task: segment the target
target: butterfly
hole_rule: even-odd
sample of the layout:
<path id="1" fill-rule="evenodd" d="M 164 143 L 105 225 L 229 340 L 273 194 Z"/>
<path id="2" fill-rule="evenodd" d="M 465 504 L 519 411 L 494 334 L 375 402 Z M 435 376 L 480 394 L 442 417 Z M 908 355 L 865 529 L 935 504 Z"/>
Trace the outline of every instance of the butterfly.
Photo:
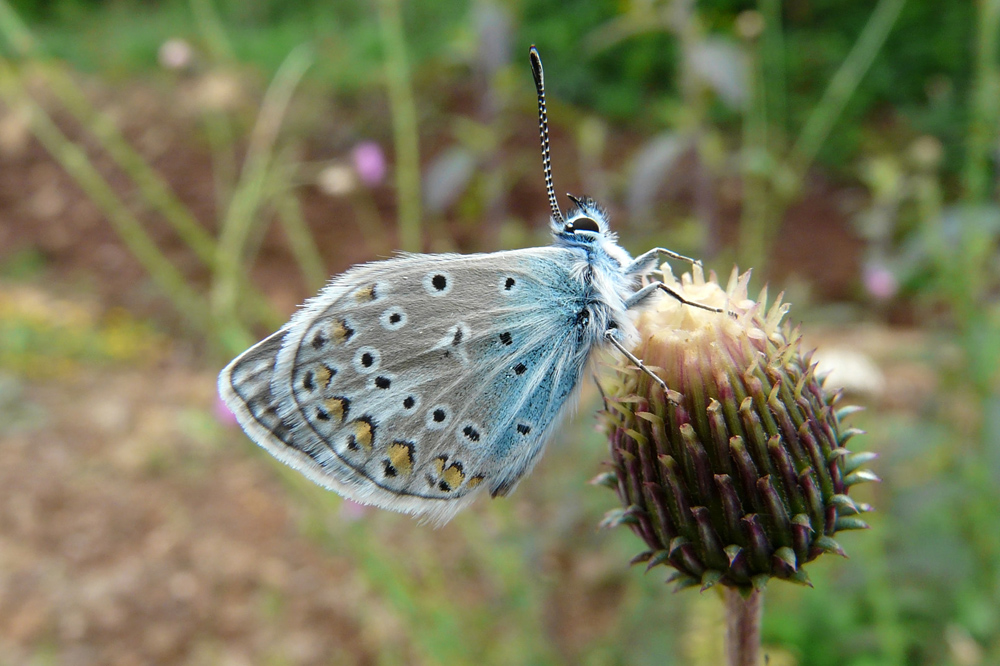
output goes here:
<path id="1" fill-rule="evenodd" d="M 689 301 L 649 276 L 664 257 L 696 263 L 691 259 L 659 247 L 632 259 L 609 228 L 607 213 L 592 199 L 569 196 L 575 206 L 562 215 L 552 183 L 542 64 L 534 45 L 529 52 L 537 93 L 544 176 L 551 212 L 551 246 L 476 254 L 402 254 L 387 260 L 360 265 L 331 280 L 318 296 L 306 302 L 286 325 L 233 360 L 219 375 L 219 392 L 251 440 L 315 482 L 353 500 L 443 523 L 484 492 L 494 497 L 508 495 L 536 463 L 564 414 L 575 404 L 580 380 L 595 350 L 612 346 L 666 388 L 627 348 L 638 337 L 628 312 L 660 290 L 689 305 L 715 310 Z"/>

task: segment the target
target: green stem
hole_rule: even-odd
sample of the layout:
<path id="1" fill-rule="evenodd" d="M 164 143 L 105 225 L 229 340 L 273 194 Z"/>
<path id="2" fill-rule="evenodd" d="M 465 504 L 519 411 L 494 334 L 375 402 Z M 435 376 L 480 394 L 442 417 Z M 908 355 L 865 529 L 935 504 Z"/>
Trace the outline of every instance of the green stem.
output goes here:
<path id="1" fill-rule="evenodd" d="M 294 193 L 287 190 L 276 196 L 276 207 L 292 252 L 295 258 L 310 293 L 315 293 L 325 282 L 328 275 L 314 239 L 302 214 L 300 203 Z"/>
<path id="2" fill-rule="evenodd" d="M 0 0 L 0 31 L 10 44 L 17 55 L 24 58 L 37 49 L 37 43 L 32 34 L 14 10 L 6 0 Z"/>
<path id="3" fill-rule="evenodd" d="M 194 216 L 191 211 L 180 202 L 166 183 L 127 142 L 118 130 L 111 118 L 96 111 L 64 71 L 52 68 L 46 73 L 51 82 L 50 88 L 78 122 L 94 134 L 101 146 L 134 182 L 145 203 L 160 212 L 181 238 L 201 260 L 210 265 L 214 254 L 214 240 Z"/>
<path id="4" fill-rule="evenodd" d="M 234 51 L 224 28 L 221 18 L 210 0 L 191 0 L 190 4 L 195 21 L 214 60 L 219 61 L 235 61 Z"/>
<path id="5" fill-rule="evenodd" d="M 357 188 L 351 196 L 351 203 L 355 219 L 355 225 L 359 230 L 365 242 L 366 252 L 369 256 L 386 256 L 392 252 L 393 248 L 386 236 L 384 223 L 372 195 L 371 191 L 365 188 Z"/>
<path id="6" fill-rule="evenodd" d="M 768 246 L 780 219 L 780 214 L 770 212 L 768 184 L 772 163 L 768 149 L 768 126 L 765 89 L 766 81 L 763 70 L 761 47 L 756 43 L 751 43 L 748 49 L 750 60 L 749 68 L 750 72 L 749 108 L 743 119 L 742 175 L 743 201 L 738 249 L 738 259 L 741 265 L 763 270 Z"/>
<path id="7" fill-rule="evenodd" d="M 282 64 L 265 95 L 257 121 L 251 135 L 246 157 L 239 181 L 222 224 L 216 255 L 216 272 L 212 292 L 212 307 L 217 320 L 224 325 L 238 321 L 237 310 L 240 283 L 245 269 L 242 261 L 247 243 L 264 202 L 265 185 L 272 167 L 274 149 L 281 123 L 293 92 L 312 60 L 308 48 L 298 47 L 292 51 Z"/>
<path id="8" fill-rule="evenodd" d="M 777 154 L 785 149 L 786 96 L 785 85 L 784 35 L 781 10 L 783 4 L 781 0 L 759 0 L 758 9 L 764 19 L 764 30 L 761 36 L 761 46 L 760 53 L 761 63 L 760 85 L 763 99 L 769 120 L 769 130 L 768 145 L 773 154 Z"/>
<path id="9" fill-rule="evenodd" d="M 972 202 L 981 203 L 987 200 L 990 194 L 990 162 L 996 139 L 997 120 L 1000 115 L 1000 69 L 996 60 L 997 56 L 998 38 L 1000 34 L 1000 0 L 980 0 L 976 24 L 978 24 L 975 59 L 975 75 L 971 103 L 971 119 L 967 142 L 967 157 L 963 174 L 963 182 L 966 199 Z"/>
<path id="10" fill-rule="evenodd" d="M 762 615 L 763 592 L 755 589 L 746 596 L 739 591 L 726 587 L 723 592 L 726 610 L 726 646 L 727 666 L 759 666 L 761 641 L 760 634 Z"/>
<path id="11" fill-rule="evenodd" d="M 857 41 L 831 80 L 820 102 L 810 115 L 791 152 L 791 162 L 794 172 L 801 178 L 810 166 L 864 75 L 869 69 L 895 23 L 906 0 L 880 0 Z"/>
<path id="12" fill-rule="evenodd" d="M 406 46 L 399 0 L 378 0 L 379 20 L 383 44 L 386 52 L 386 81 L 393 123 L 398 207 L 399 245 L 403 251 L 416 252 L 421 251 L 421 195 L 417 116 L 410 83 L 410 77 L 406 54 Z"/>
<path id="13" fill-rule="evenodd" d="M 127 247 L 176 307 L 195 328 L 206 331 L 210 328 L 210 320 L 204 300 L 186 284 L 184 277 L 161 252 L 139 222 L 105 179 L 97 170 L 82 149 L 65 136 L 48 114 L 28 96 L 14 70 L 4 60 L 0 62 L 0 80 L 5 81 L 0 93 L 11 107 L 26 105 L 30 111 L 33 133 L 45 148 L 74 179 L 91 200 L 101 208 Z"/>
<path id="14" fill-rule="evenodd" d="M 215 216 L 220 219 L 224 216 L 237 182 L 237 160 L 234 150 L 235 140 L 232 123 L 223 111 L 207 110 L 201 115 L 205 133 L 210 148 L 215 199 Z"/>
<path id="15" fill-rule="evenodd" d="M 51 83 L 48 87 L 78 122 L 98 139 L 101 146 L 115 162 L 134 182 L 144 203 L 160 213 L 180 237 L 211 270 L 215 270 L 216 250 L 215 240 L 200 224 L 189 209 L 181 202 L 160 175 L 131 147 L 112 122 L 94 109 L 73 79 L 61 69 L 50 67 L 42 71 L 42 78 Z M 0 32 L 21 58 L 37 57 L 39 43 L 5 0 L 0 0 Z M 258 293 L 248 289 L 246 295 L 248 303 L 255 320 L 272 328 L 280 325 L 281 320 L 267 301 Z M 80 151 L 79 156 L 87 162 L 86 167 L 79 167 L 74 177 L 88 170 L 93 171 L 100 178 L 86 154 Z M 110 200 L 105 196 L 99 205 L 110 205 Z M 241 274 L 241 282 L 248 284 L 246 276 Z M 117 231 L 123 228 L 112 220 Z M 92 191 L 80 183 L 86 192 Z"/>

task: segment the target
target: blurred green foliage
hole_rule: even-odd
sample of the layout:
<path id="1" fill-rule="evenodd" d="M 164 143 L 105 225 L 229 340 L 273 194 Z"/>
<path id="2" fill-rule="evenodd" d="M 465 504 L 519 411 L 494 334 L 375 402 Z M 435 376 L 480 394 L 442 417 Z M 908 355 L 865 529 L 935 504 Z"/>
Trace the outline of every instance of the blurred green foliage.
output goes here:
<path id="1" fill-rule="evenodd" d="M 907 2 L 894 30 L 837 126 L 837 140 L 825 145 L 819 158 L 828 166 L 845 167 L 865 143 L 882 141 L 865 123 L 889 108 L 908 123 L 901 133 L 931 133 L 947 145 L 947 168 L 957 169 L 967 113 L 975 8 L 974 3 L 952 3 L 944 10 L 934 2 Z M 619 15 L 623 4 L 617 0 L 524 0 L 505 3 L 518 17 L 516 43 L 544 43 L 547 64 L 560 75 L 550 83 L 554 94 L 613 120 L 636 122 L 636 108 L 655 105 L 678 95 L 676 40 L 656 29 L 598 51 L 587 46 L 588 32 Z M 282 2 L 278 0 L 225 0 L 216 4 L 237 58 L 273 74 L 289 51 L 304 40 L 315 40 L 320 54 L 313 75 L 341 91 L 364 87 L 377 73 L 380 60 L 379 32 L 371 20 L 370 3 L 364 0 Z M 76 67 L 132 76 L 156 66 L 156 53 L 165 35 L 191 33 L 190 4 L 182 0 L 15 0 L 10 4 L 35 26 L 50 53 L 70 60 Z M 874 4 L 868 0 L 801 0 L 784 4 L 789 121 L 800 127 L 867 20 Z M 443 45 L 452 44 L 467 22 L 471 3 L 467 0 L 404 3 L 409 54 L 419 72 L 421 64 L 441 58 Z M 732 35 L 738 13 L 758 6 L 749 0 L 706 0 L 697 4 L 699 19 L 707 31 Z M 715 109 L 724 118 L 736 119 L 722 108 Z"/>
<path id="2" fill-rule="evenodd" d="M 919 360 L 933 369 L 938 391 L 914 412 L 857 417 L 884 460 L 874 466 L 887 482 L 862 499 L 876 505 L 872 531 L 844 540 L 851 560 L 822 562 L 810 570 L 815 590 L 772 585 L 766 605 L 765 637 L 776 663 L 810 665 L 1000 664 L 1000 376 L 997 243 L 1000 227 L 991 150 L 998 118 L 969 99 L 996 78 L 996 52 L 976 60 L 976 45 L 995 37 L 982 15 L 998 3 L 932 3 L 908 1 L 819 151 L 819 161 L 868 195 L 857 220 L 866 260 L 888 270 L 900 283 L 898 297 L 934 341 Z M 598 470 L 603 444 L 576 422 L 539 470 L 547 481 L 520 489 L 541 511 L 535 522 L 501 502 L 460 518 L 443 533 L 463 551 L 454 569 L 441 563 L 442 545 L 416 528 L 402 532 L 400 516 L 370 515 L 360 522 L 335 521 L 341 501 L 287 472 L 290 486 L 305 506 L 302 529 L 339 553 L 348 552 L 359 571 L 407 624 L 404 642 L 429 663 L 718 663 L 707 639 L 716 607 L 693 593 L 668 596 L 659 581 L 623 567 L 640 546 L 626 535 L 594 535 L 590 527 L 612 502 L 583 481 Z M 214 6 L 222 34 L 192 16 L 206 2 L 18 1 L 11 3 L 41 42 L 40 54 L 19 52 L 4 41 L 0 51 L 28 73 L 62 82 L 58 70 L 33 65 L 53 56 L 78 69 L 120 80 L 159 72 L 157 53 L 167 38 L 182 37 L 201 47 L 207 67 L 236 77 L 261 108 L 204 111 L 204 135 L 213 153 L 222 241 L 231 229 L 230 264 L 219 270 L 216 239 L 178 231 L 215 276 L 245 276 L 272 216 L 280 217 L 302 272 L 315 277 L 315 244 L 302 223 L 294 186 L 315 180 L 316 166 L 299 163 L 294 137 L 277 131 L 260 144 L 255 168 L 236 167 L 258 119 L 272 114 L 278 125 L 308 60 L 289 57 L 301 43 L 311 44 L 312 64 L 299 92 L 303 106 L 335 93 L 339 102 L 384 94 L 386 36 L 369 1 L 226 0 Z M 765 3 L 704 0 L 675 32 L 651 23 L 648 30 L 595 47 L 594 34 L 642 2 L 529 0 L 499 4 L 514 23 L 508 42 L 524 85 L 508 84 L 502 71 L 486 87 L 500 108 L 451 123 L 430 111 L 470 65 L 486 31 L 470 18 L 486 2 L 404 2 L 405 50 L 422 122 L 450 144 L 456 195 L 446 201 L 458 223 L 425 227 L 430 248 L 455 249 L 450 230 L 476 237 L 523 172 L 538 177 L 537 158 L 507 155 L 499 148 L 511 133 L 510 117 L 532 107 L 512 95 L 531 89 L 522 55 L 529 42 L 543 47 L 552 99 L 573 103 L 582 160 L 592 159 L 595 189 L 625 187 L 601 165 L 608 125 L 628 123 L 637 134 L 653 134 L 688 123 L 698 126 L 699 151 L 712 168 L 739 161 L 753 132 L 740 130 L 750 112 L 709 95 L 681 90 L 683 29 L 722 37 L 743 49 L 737 21 Z M 779 182 L 787 147 L 769 138 L 804 127 L 871 18 L 873 3 L 863 0 L 797 0 L 782 4 L 782 72 L 758 82 L 757 93 L 786 89 L 786 124 L 767 117 L 755 167 L 740 166 L 736 174 L 761 180 L 762 215 L 773 223 L 801 190 Z M 129 319 L 103 321 L 59 304 L 35 315 L 18 289 L 0 299 L 0 361 L 26 375 L 57 360 L 138 359 L 151 336 Z M 622 567 L 607 575 L 609 588 L 628 590 L 602 629 L 568 648 L 545 631 L 546 604 L 561 581 L 537 562 L 542 552 L 572 559 L 599 548 Z M 183 278 L 169 271 L 122 202 L 109 196 L 70 140 L 43 123 L 33 130 L 85 189 L 137 244 L 129 246 L 167 293 Z M 103 130 L 86 107 L 65 96 L 61 100 L 135 181 L 143 201 L 184 227 L 187 212 L 163 194 L 121 137 Z M 225 313 L 206 316 L 193 327 L 213 344 L 238 350 L 252 329 L 276 321 L 273 312 L 240 283 L 227 285 L 247 300 L 227 301 Z M 354 192 L 350 204 L 366 228 L 372 256 L 384 234 L 370 194 Z M 499 210 L 505 244 L 528 243 L 532 232 L 509 211 Z M 490 591 L 475 602 L 448 595 L 451 575 Z M 27 254 L 6 264 L 10 276 L 36 272 L 36 257 Z M 882 316 L 876 297 L 855 306 L 858 319 Z M 368 130 L 386 118 L 362 113 L 356 123 Z M 212 310 L 202 293 L 185 293 L 175 303 L 195 301 Z M 263 79 L 285 95 L 277 101 L 264 92 Z M 988 187 L 961 189 L 957 174 Z M 969 139 L 973 120 L 992 130 Z M 393 645 L 384 663 L 403 663 Z"/>

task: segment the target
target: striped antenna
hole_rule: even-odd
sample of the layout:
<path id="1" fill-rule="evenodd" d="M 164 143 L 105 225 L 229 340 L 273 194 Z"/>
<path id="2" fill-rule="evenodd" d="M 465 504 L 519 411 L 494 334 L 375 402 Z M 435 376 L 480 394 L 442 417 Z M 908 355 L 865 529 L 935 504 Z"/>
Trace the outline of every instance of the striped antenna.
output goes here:
<path id="1" fill-rule="evenodd" d="M 557 201 L 554 189 L 552 177 L 547 119 L 544 85 L 543 69 L 540 57 L 536 48 L 533 44 L 529 51 L 531 65 L 537 92 L 539 119 L 539 130 L 541 143 L 545 184 L 553 217 L 557 223 L 562 224 L 564 220 Z"/>

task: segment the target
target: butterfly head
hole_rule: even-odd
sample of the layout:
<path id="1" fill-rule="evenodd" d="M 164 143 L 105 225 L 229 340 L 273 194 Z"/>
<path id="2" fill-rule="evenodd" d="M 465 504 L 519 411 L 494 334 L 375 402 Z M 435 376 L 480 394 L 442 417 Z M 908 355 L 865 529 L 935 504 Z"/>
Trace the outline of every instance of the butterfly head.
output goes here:
<path id="1" fill-rule="evenodd" d="M 572 195 L 567 195 L 573 201 L 576 206 L 568 211 L 564 219 L 552 218 L 553 233 L 557 241 L 571 245 L 591 245 L 596 244 L 603 240 L 608 240 L 610 235 L 607 212 L 598 204 L 588 197 L 579 198 Z"/>

